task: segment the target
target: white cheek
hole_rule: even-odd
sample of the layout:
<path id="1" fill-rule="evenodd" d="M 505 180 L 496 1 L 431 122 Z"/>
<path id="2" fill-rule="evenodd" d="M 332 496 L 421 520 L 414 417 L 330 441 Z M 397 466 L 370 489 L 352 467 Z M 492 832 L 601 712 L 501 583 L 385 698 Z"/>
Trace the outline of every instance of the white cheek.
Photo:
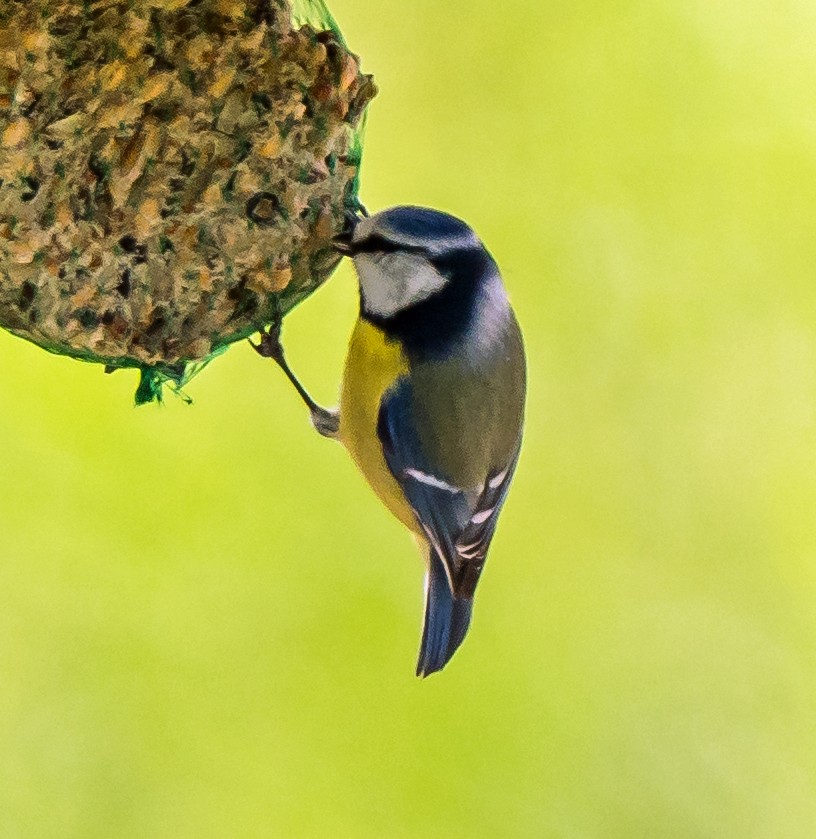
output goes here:
<path id="1" fill-rule="evenodd" d="M 361 254 L 354 257 L 354 262 L 358 275 L 362 299 L 365 309 L 372 313 L 382 317 L 389 317 L 392 313 L 393 302 L 388 278 L 383 272 L 379 263 L 369 254 Z"/>
<path id="2" fill-rule="evenodd" d="M 429 297 L 444 287 L 446 281 L 427 260 L 417 254 L 397 252 L 382 254 L 360 254 L 354 258 L 360 282 L 361 292 L 366 309 L 373 314 L 386 318 Z"/>

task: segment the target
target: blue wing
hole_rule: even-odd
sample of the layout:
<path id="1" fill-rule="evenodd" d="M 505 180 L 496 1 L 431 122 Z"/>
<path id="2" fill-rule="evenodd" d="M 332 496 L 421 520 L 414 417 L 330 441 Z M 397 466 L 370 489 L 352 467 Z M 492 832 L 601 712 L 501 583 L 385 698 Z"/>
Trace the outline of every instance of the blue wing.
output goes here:
<path id="1" fill-rule="evenodd" d="M 472 596 L 514 472 L 518 456 L 518 446 L 509 462 L 486 475 L 482 486 L 466 488 L 456 486 L 450 477 L 439 473 L 438 467 L 429 462 L 417 433 L 413 394 L 409 379 L 403 377 L 384 397 L 379 411 L 378 432 L 387 465 L 402 489 L 431 545 L 436 548 L 445 565 L 453 594 Z"/>
<path id="2" fill-rule="evenodd" d="M 469 626 L 473 596 L 518 457 L 518 447 L 507 466 L 486 475 L 483 486 L 468 488 L 457 487 L 447 475 L 440 475 L 423 450 L 417 431 L 414 402 L 410 381 L 404 377 L 383 397 L 378 420 L 378 432 L 387 465 L 404 492 L 431 547 L 424 630 L 417 673 L 426 675 L 442 668 L 461 643 Z"/>

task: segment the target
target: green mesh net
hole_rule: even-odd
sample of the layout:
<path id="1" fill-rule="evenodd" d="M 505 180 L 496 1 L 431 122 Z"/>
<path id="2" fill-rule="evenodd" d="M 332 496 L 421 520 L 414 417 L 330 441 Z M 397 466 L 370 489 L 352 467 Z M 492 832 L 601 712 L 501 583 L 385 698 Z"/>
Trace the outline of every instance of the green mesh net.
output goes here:
<path id="1" fill-rule="evenodd" d="M 291 11 L 292 24 L 297 27 L 310 26 L 318 30 L 330 30 L 335 32 L 341 42 L 345 44 L 339 27 L 323 0 L 293 0 Z"/>

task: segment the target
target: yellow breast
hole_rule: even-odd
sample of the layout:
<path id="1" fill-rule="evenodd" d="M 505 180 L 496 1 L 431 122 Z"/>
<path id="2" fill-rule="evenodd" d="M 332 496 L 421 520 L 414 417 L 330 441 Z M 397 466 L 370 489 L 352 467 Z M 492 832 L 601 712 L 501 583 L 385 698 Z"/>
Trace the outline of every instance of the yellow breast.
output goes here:
<path id="1" fill-rule="evenodd" d="M 408 366 L 399 343 L 388 338 L 382 330 L 364 320 L 359 320 L 351 338 L 340 398 L 340 438 L 360 470 L 387 508 L 404 524 L 415 533 L 422 535 L 412 510 L 386 463 L 377 433 L 377 425 L 382 397 L 399 376 L 407 372 Z"/>

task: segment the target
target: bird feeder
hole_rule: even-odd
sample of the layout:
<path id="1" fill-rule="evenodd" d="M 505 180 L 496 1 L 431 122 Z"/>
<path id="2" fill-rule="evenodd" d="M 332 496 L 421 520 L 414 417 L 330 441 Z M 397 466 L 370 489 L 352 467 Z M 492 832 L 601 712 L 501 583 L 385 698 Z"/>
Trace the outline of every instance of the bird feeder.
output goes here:
<path id="1" fill-rule="evenodd" d="M 142 372 L 137 403 L 159 398 L 165 381 L 178 388 L 225 348 L 290 310 L 325 281 L 339 262 L 330 240 L 343 229 L 345 213 L 356 209 L 363 115 L 376 87 L 364 73 L 320 0 L 25 0 L 0 0 L 0 327 L 51 352 L 105 365 L 106 371 L 138 367 Z"/>

